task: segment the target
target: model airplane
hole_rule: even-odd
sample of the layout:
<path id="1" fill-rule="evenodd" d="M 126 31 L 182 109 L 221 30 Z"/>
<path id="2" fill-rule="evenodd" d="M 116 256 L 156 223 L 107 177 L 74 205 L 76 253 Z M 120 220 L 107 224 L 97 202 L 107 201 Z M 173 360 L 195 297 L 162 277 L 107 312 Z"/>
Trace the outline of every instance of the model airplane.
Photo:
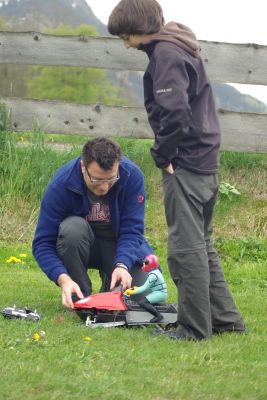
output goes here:
<path id="1" fill-rule="evenodd" d="M 107 292 L 94 294 L 89 296 L 74 303 L 74 310 L 87 315 L 86 325 L 92 327 L 104 327 L 127 326 L 135 326 L 154 325 L 150 322 L 152 315 L 141 307 L 138 302 L 132 300 L 120 291 L 114 291 L 112 292 Z M 162 304 L 160 305 L 155 305 L 156 309 L 162 314 L 163 318 L 160 322 L 160 325 L 174 324 L 177 320 L 177 305 L 173 304 Z"/>
<path id="2" fill-rule="evenodd" d="M 36 311 L 32 311 L 26 307 L 17 308 L 15 305 L 12 307 L 8 307 L 4 308 L 1 312 L 2 314 L 5 318 L 14 319 L 22 319 L 30 321 L 38 321 L 42 318 L 41 317 Z"/>

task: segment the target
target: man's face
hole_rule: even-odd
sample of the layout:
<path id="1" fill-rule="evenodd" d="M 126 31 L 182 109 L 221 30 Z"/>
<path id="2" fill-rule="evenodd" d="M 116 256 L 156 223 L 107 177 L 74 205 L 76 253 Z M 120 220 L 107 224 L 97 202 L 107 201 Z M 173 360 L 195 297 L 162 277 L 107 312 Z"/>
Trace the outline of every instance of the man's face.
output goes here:
<path id="1" fill-rule="evenodd" d="M 121 36 L 120 34 L 120 39 L 123 40 L 124 46 L 127 48 L 131 48 L 129 47 L 136 48 L 140 45 L 140 44 L 145 43 L 150 40 L 150 36 L 152 35 L 134 35 L 122 34 Z"/>
<path id="2" fill-rule="evenodd" d="M 117 182 L 119 178 L 118 174 L 119 162 L 115 162 L 113 166 L 109 170 L 105 170 L 100 167 L 96 161 L 91 162 L 87 168 L 81 159 L 81 167 L 84 180 L 86 185 L 91 192 L 98 196 L 102 196 L 106 195 L 112 186 Z"/>

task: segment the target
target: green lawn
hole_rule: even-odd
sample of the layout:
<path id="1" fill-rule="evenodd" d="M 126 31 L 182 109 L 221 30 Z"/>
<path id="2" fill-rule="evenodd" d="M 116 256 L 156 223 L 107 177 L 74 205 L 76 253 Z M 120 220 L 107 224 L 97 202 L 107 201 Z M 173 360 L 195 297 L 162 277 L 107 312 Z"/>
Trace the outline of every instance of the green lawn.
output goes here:
<path id="1" fill-rule="evenodd" d="M 122 399 L 137 400 L 142 399 L 157 400 L 178 399 L 187 400 L 208 399 L 217 400 L 234 399 L 265 400 L 267 396 L 266 378 L 267 356 L 266 346 L 267 322 L 266 314 L 267 304 L 266 300 L 267 274 L 266 260 L 267 256 L 267 242 L 259 241 L 253 245 L 254 252 L 245 245 L 243 240 L 218 241 L 226 276 L 237 304 L 243 315 L 247 325 L 247 335 L 227 334 L 215 337 L 209 341 L 197 343 L 189 342 L 173 342 L 165 338 L 156 338 L 151 335 L 152 328 L 141 329 L 135 328 L 88 329 L 74 314 L 61 309 L 60 290 L 46 278 L 38 267 L 30 254 L 30 249 L 25 245 L 15 246 L 2 244 L 0 254 L 1 288 L 0 308 L 13 305 L 27 306 L 37 310 L 44 317 L 38 323 L 32 322 L 0 319 L 0 344 L 2 349 L 0 363 L 1 399 L 17 400 L 23 398 L 28 400 L 73 399 L 81 400 L 90 399 Z M 176 291 L 170 279 L 165 265 L 164 272 L 168 284 L 171 302 L 176 301 Z M 19 257 L 22 252 L 28 254 L 23 263 L 7 263 L 6 260 L 11 256 Z M 36 342 L 32 338 L 34 333 L 45 331 L 45 337 Z M 97 274 L 93 272 L 94 290 L 98 289 L 100 283 Z M 165 249 L 158 243 L 159 257 L 164 258 Z"/>

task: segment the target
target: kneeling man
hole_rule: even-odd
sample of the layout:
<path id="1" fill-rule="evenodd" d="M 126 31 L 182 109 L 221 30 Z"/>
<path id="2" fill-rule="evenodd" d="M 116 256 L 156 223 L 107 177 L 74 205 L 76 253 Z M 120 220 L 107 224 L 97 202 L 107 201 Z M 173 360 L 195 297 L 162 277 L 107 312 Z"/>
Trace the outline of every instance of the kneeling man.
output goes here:
<path id="1" fill-rule="evenodd" d="M 99 269 L 102 280 L 102 291 L 112 290 L 116 285 L 121 285 L 122 291 L 134 285 L 138 286 L 143 284 L 147 278 L 147 274 L 141 271 L 142 261 L 146 255 L 154 252 L 144 238 L 145 187 L 143 174 L 137 166 L 127 158 L 122 156 L 120 147 L 112 141 L 106 138 L 97 138 L 87 142 L 83 147 L 82 155 L 68 162 L 59 169 L 49 183 L 42 200 L 39 217 L 33 242 L 33 254 L 44 273 L 62 289 L 62 305 L 68 308 L 73 308 L 73 301 L 90 295 L 92 290 L 91 282 L 88 272 L 88 268 Z"/>

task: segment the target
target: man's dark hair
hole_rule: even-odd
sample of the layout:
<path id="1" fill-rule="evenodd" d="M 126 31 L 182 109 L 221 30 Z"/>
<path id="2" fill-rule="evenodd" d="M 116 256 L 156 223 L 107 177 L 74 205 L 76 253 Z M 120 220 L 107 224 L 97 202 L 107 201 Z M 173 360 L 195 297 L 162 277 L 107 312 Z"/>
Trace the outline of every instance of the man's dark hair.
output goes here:
<path id="1" fill-rule="evenodd" d="M 87 168 L 91 162 L 94 161 L 104 170 L 108 170 L 112 168 L 116 161 L 119 162 L 120 158 L 121 158 L 122 154 L 120 147 L 115 143 L 108 139 L 103 137 L 99 137 L 89 141 L 83 146 L 82 153 L 82 160 Z"/>
<path id="2" fill-rule="evenodd" d="M 121 0 L 116 7 L 115 7 L 110 15 L 108 23 L 108 31 L 113 35 L 120 36 L 124 34 L 130 35 L 149 34 L 157 33 L 164 24 L 162 8 L 156 0 Z"/>

